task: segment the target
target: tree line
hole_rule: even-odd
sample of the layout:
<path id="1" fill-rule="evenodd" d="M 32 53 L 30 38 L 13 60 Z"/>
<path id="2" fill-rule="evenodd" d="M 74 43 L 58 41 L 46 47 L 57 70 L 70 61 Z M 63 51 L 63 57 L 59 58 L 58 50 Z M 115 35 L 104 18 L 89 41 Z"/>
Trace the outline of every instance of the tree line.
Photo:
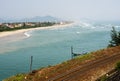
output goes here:
<path id="1" fill-rule="evenodd" d="M 23 22 L 23 23 L 2 23 L 2 25 L 0 25 L 0 32 L 3 32 L 3 31 L 13 31 L 13 30 L 19 30 L 19 29 L 36 28 L 36 27 L 46 27 L 46 26 L 51 26 L 55 24 L 58 24 L 54 22 L 28 22 L 33 25 L 29 25 L 27 23 Z M 13 27 L 12 29 L 11 27 L 7 26 L 7 25 L 16 25 L 16 24 L 22 24 L 22 26 L 19 26 L 19 27 Z M 6 24 L 7 24 L 7 25 Z"/>

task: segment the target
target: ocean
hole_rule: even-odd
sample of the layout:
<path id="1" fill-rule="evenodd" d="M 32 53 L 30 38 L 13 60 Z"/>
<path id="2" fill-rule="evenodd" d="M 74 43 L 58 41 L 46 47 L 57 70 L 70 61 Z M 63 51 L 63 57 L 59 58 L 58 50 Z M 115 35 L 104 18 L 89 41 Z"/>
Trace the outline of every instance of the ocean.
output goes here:
<path id="1" fill-rule="evenodd" d="M 30 64 L 30 57 L 33 56 L 33 65 L 32 69 L 39 69 L 50 65 L 54 65 L 62 62 L 71 59 L 71 46 L 73 46 L 74 50 L 74 52 L 79 53 L 90 52 L 106 48 L 111 38 L 110 37 L 110 31 L 112 28 L 112 26 L 115 26 L 116 30 L 120 30 L 120 26 L 119 24 L 115 24 L 109 23 L 111 24 L 94 23 L 90 23 L 80 22 L 68 27 L 54 28 L 42 30 L 37 30 L 26 32 L 25 35 L 15 35 L 7 37 L 0 38 L 0 81 L 6 78 L 19 73 L 27 73 L 29 72 Z"/>

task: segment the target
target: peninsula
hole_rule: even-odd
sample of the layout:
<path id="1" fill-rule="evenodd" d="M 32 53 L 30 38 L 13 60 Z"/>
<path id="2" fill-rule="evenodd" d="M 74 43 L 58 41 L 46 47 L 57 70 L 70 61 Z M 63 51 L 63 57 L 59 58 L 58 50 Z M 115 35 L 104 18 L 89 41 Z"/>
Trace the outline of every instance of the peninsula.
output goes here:
<path id="1" fill-rule="evenodd" d="M 67 22 L 35 22 L 21 23 L 4 23 L 0 24 L 0 37 L 3 37 L 16 34 L 23 33 L 23 34 L 28 31 L 35 30 L 45 29 L 56 28 L 57 26 L 57 28 L 61 27 L 65 27 L 68 26 L 73 25 L 73 22 L 69 22 L 65 21 Z"/>

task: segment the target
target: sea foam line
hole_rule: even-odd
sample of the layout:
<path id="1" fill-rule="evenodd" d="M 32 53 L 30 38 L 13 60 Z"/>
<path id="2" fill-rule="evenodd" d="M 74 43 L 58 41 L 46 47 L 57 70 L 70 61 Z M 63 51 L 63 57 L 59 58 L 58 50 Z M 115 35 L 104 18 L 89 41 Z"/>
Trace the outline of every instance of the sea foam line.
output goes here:
<path id="1" fill-rule="evenodd" d="M 26 32 L 23 34 L 28 37 L 31 37 L 29 36 L 31 35 Z"/>

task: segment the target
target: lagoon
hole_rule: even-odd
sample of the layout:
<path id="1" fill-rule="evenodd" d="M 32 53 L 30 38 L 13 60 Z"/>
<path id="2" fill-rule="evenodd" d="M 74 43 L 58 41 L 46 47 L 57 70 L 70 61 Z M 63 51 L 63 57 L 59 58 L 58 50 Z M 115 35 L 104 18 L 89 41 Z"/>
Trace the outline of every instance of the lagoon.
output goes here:
<path id="1" fill-rule="evenodd" d="M 33 69 L 37 69 L 51 65 L 54 65 L 70 59 L 71 59 L 71 52 L 70 47 L 72 46 L 74 47 L 74 51 L 78 53 L 88 52 L 95 51 L 101 49 L 106 48 L 109 42 L 110 38 L 110 32 L 112 25 L 108 24 L 98 24 L 82 23 L 80 22 L 68 27 L 56 28 L 41 30 L 37 30 L 26 32 L 29 37 L 24 36 L 20 35 L 14 35 L 10 37 L 0 39 L 0 80 L 19 73 L 25 73 L 29 72 L 30 58 L 32 55 L 33 57 Z M 120 25 L 116 25 L 114 26 L 118 29 L 120 29 Z"/>

